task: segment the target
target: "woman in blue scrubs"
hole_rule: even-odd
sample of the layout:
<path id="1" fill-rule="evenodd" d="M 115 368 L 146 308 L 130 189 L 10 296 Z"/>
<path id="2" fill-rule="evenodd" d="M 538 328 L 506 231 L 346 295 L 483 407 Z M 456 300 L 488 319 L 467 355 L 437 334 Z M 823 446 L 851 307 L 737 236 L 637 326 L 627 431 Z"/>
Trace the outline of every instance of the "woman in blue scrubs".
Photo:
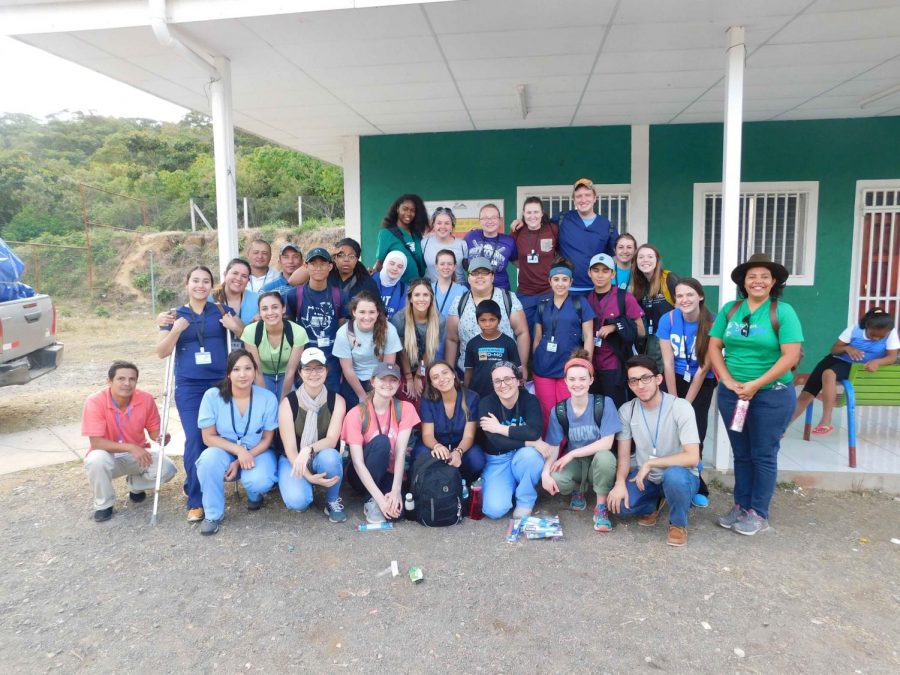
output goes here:
<path id="1" fill-rule="evenodd" d="M 235 258 L 228 263 L 222 278 L 222 282 L 214 291 L 212 295 L 213 301 L 231 307 L 244 325 L 252 322 L 257 315 L 258 294 L 247 290 L 251 269 L 248 262 L 240 258 Z"/>
<path id="2" fill-rule="evenodd" d="M 200 522 L 204 517 L 200 485 L 197 479 L 195 464 L 205 446 L 197 422 L 201 401 L 207 389 L 218 384 L 224 378 L 228 352 L 227 331 L 239 334 L 243 327 L 230 306 L 219 307 L 208 301 L 213 287 L 213 274 L 206 266 L 197 266 L 188 272 L 186 283 L 188 303 L 174 310 L 174 319 L 171 325 L 160 325 L 161 332 L 156 354 L 161 358 L 174 355 L 175 402 L 185 434 L 184 461 L 185 475 L 184 493 L 187 497 L 188 522 Z"/>
<path id="3" fill-rule="evenodd" d="M 247 508 L 251 511 L 259 510 L 263 505 L 263 495 L 273 487 L 277 479 L 275 451 L 271 448 L 278 424 L 278 401 L 273 393 L 255 384 L 257 373 L 257 363 L 246 349 L 233 350 L 227 359 L 226 376 L 218 387 L 208 389 L 201 400 L 198 422 L 206 448 L 196 463 L 197 476 L 201 486 L 203 506 L 205 516 L 200 528 L 201 535 L 211 535 L 217 532 L 225 510 L 224 482 L 239 479 L 247 494 Z"/>

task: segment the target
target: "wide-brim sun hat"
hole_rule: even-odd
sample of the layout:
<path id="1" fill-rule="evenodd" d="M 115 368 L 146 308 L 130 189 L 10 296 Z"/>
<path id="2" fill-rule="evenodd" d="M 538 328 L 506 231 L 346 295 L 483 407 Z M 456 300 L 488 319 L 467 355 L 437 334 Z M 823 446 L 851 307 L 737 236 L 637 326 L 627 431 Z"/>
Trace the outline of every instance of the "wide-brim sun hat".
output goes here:
<path id="1" fill-rule="evenodd" d="M 769 255 L 764 253 L 754 253 L 747 261 L 735 267 L 731 274 L 731 278 L 738 287 L 743 287 L 747 271 L 752 268 L 757 267 L 763 267 L 768 269 L 772 274 L 776 281 L 782 285 L 786 283 L 789 277 L 789 271 L 782 265 L 772 261 Z"/>

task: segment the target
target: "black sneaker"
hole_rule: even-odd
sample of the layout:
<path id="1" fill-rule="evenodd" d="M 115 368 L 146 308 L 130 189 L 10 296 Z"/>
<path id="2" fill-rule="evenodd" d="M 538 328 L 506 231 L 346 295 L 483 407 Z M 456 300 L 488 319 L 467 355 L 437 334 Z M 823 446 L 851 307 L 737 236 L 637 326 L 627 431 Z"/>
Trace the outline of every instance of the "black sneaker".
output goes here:
<path id="1" fill-rule="evenodd" d="M 143 491 L 138 492 L 129 492 L 129 498 L 131 502 L 136 503 L 140 503 L 144 501 L 146 497 L 146 493 Z"/>
<path id="2" fill-rule="evenodd" d="M 201 522 L 200 529 L 200 534 L 206 536 L 213 535 L 217 533 L 219 529 L 219 525 L 220 521 L 216 520 L 205 519 Z"/>
<path id="3" fill-rule="evenodd" d="M 113 507 L 111 506 L 105 509 L 96 510 L 93 516 L 94 522 L 102 522 L 107 521 L 112 518 L 113 512 Z"/>
<path id="4" fill-rule="evenodd" d="M 258 500 L 252 501 L 248 499 L 247 506 L 247 511 L 257 511 L 261 509 L 264 504 L 264 498 L 261 496 Z"/>

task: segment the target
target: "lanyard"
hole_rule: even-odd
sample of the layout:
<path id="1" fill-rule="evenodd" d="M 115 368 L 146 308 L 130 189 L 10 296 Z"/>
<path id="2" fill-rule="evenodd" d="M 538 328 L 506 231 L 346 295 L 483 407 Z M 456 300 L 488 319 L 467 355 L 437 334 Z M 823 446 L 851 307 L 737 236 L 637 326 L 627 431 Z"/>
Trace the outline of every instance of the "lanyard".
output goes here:
<path id="1" fill-rule="evenodd" d="M 652 444 L 652 456 L 656 457 L 657 451 L 657 444 L 659 435 L 660 423 L 662 416 L 665 398 L 665 394 L 662 394 L 657 416 L 655 432 L 652 436 L 651 440 Z M 649 437 L 650 434 L 650 429 L 644 412 L 644 408 L 642 404 L 639 404 L 643 421 Z"/>
<path id="2" fill-rule="evenodd" d="M 684 351 L 686 363 L 686 372 L 690 375 L 692 357 L 695 353 L 697 336 L 695 333 L 695 338 L 690 350 L 688 352 L 687 345 L 686 326 L 687 322 L 682 312 L 679 309 L 679 315 L 681 316 L 682 324 L 681 334 L 682 342 L 682 350 Z"/>
<path id="3" fill-rule="evenodd" d="M 283 349 L 285 338 L 284 326 L 282 330 L 281 340 L 278 349 L 278 359 L 274 369 L 275 382 L 277 386 L 278 379 L 280 372 L 280 368 L 282 361 L 283 353 Z M 270 364 L 272 363 L 272 359 L 270 357 Z M 266 336 L 268 342 L 268 332 Z M 269 343 L 270 349 L 271 347 L 271 343 Z"/>
<path id="4" fill-rule="evenodd" d="M 550 342 L 555 342 L 555 338 L 557 334 L 557 327 L 559 315 L 562 311 L 568 299 L 568 295 L 563 301 L 563 305 L 557 308 L 553 297 L 551 297 L 549 305 L 553 315 L 550 333 Z"/>
<path id="5" fill-rule="evenodd" d="M 236 443 L 243 446 L 242 439 L 248 434 L 251 422 L 253 401 L 253 392 L 251 387 L 249 406 L 247 413 L 247 421 L 243 433 L 239 434 L 237 429 L 235 417 L 235 406 L 233 398 L 230 402 L 230 411 L 232 428 L 237 438 Z"/>
<path id="6" fill-rule="evenodd" d="M 188 307 L 193 315 L 192 317 L 191 324 L 194 326 L 200 348 L 201 351 L 205 351 L 204 345 L 205 341 L 205 326 L 206 306 L 198 316 L 188 304 Z M 193 317 L 196 317 L 199 316 L 199 321 L 196 321 Z"/>
<path id="7" fill-rule="evenodd" d="M 115 423 L 117 430 L 117 439 L 119 443 L 124 443 L 124 438 L 121 423 L 120 411 L 113 398 L 110 391 L 110 401 L 115 411 Z M 131 411 L 131 400 L 129 400 L 125 414 L 126 419 L 130 419 Z"/>
<path id="8" fill-rule="evenodd" d="M 443 314 L 444 308 L 450 296 L 450 294 L 454 284 L 452 278 L 449 286 L 442 302 L 439 308 L 439 313 Z M 434 287 L 439 291 L 439 285 L 437 282 Z"/>

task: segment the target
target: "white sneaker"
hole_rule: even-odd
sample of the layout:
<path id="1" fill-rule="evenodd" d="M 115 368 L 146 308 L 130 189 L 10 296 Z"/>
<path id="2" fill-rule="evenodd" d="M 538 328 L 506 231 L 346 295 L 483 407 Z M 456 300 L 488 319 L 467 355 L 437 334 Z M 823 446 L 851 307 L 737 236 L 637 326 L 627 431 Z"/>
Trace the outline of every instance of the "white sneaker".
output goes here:
<path id="1" fill-rule="evenodd" d="M 534 507 L 528 506 L 517 506 L 513 512 L 513 518 L 518 519 L 527 517 L 531 515 Z"/>
<path id="2" fill-rule="evenodd" d="M 387 520 L 373 498 L 371 498 L 364 503 L 364 512 L 366 520 L 369 524 L 378 524 L 383 523 Z"/>

